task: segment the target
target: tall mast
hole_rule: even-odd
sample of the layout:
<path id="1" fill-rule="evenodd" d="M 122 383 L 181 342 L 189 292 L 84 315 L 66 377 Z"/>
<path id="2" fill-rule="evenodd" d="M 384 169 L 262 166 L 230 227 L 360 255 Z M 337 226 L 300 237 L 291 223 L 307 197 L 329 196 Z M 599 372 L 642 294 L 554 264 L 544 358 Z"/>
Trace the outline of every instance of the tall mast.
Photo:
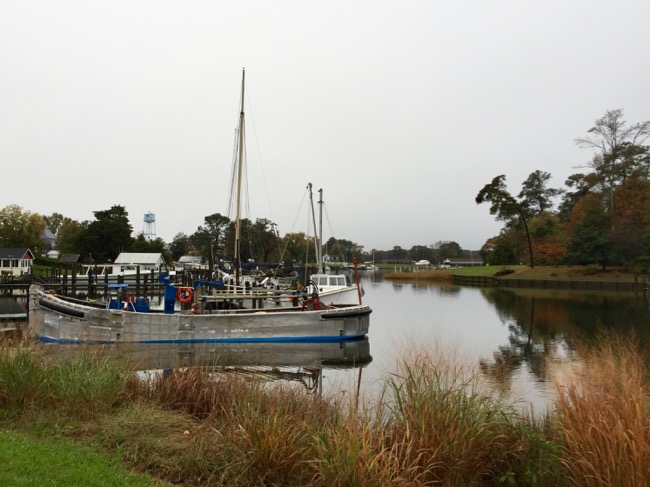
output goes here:
<path id="1" fill-rule="evenodd" d="M 237 285 L 240 283 L 241 266 L 240 245 L 240 233 L 241 211 L 241 193 L 243 165 L 244 137 L 245 120 L 244 115 L 244 99 L 245 77 L 245 69 L 243 69 L 242 74 L 241 95 L 239 125 L 238 164 L 236 212 L 235 235 L 235 250 L 234 248 L 236 262 L 235 277 Z"/>
<path id="2" fill-rule="evenodd" d="M 314 227 L 314 237 L 315 253 L 317 261 L 318 267 L 318 273 L 322 272 L 321 256 L 319 238 L 318 233 L 316 227 L 316 220 L 313 199 L 312 187 L 312 183 L 308 183 L 308 186 L 311 210 L 313 223 Z"/>
<path id="3" fill-rule="evenodd" d="M 323 220 L 322 222 L 323 204 L 323 192 L 322 187 L 319 191 L 319 241 L 320 241 L 318 257 L 318 272 L 321 273 L 323 272 L 323 235 L 322 228 Z"/>

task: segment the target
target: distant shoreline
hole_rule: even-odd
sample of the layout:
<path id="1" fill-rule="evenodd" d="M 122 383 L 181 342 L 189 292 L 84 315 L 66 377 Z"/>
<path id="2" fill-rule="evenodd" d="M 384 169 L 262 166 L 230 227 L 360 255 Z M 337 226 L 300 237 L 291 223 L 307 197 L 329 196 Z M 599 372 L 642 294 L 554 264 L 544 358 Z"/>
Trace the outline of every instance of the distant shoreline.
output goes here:
<path id="1" fill-rule="evenodd" d="M 384 275 L 385 279 L 397 281 L 434 282 L 446 282 L 464 285 L 494 286 L 507 287 L 529 287 L 626 291 L 645 291 L 648 284 L 648 275 L 613 267 L 605 270 L 591 266 L 543 266 L 532 268 L 525 266 L 482 266 L 471 268 L 445 269 L 433 269 L 390 272 Z"/>

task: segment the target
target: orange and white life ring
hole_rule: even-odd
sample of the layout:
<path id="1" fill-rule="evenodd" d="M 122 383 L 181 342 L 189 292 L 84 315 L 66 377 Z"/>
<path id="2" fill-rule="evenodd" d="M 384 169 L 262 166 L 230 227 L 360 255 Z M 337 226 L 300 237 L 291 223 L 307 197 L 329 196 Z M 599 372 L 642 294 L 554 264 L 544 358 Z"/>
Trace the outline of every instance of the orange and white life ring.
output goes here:
<path id="1" fill-rule="evenodd" d="M 184 287 L 178 289 L 176 294 L 176 298 L 180 303 L 185 304 L 189 303 L 192 301 L 193 295 L 193 288 Z"/>

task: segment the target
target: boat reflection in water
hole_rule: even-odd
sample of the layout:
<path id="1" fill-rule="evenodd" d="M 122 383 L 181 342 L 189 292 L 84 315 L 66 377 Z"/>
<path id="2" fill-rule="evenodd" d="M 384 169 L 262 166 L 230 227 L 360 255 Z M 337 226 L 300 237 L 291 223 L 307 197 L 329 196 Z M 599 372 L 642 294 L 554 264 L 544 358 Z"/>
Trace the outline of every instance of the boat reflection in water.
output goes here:
<path id="1" fill-rule="evenodd" d="M 106 354 L 113 354 L 125 360 L 137 371 L 147 374 L 162 371 L 164 375 L 172 374 L 175 369 L 194 367 L 209 368 L 211 372 L 244 374 L 258 377 L 264 380 L 300 381 L 310 392 L 321 390 L 323 370 L 361 368 L 372 362 L 368 337 L 357 340 L 347 340 L 339 342 L 297 342 L 291 343 L 269 342 L 248 342 L 226 343 L 222 342 L 202 343 L 124 343 L 108 345 L 81 345 L 48 343 L 42 345 L 44 353 L 58 359 L 91 352 Z"/>

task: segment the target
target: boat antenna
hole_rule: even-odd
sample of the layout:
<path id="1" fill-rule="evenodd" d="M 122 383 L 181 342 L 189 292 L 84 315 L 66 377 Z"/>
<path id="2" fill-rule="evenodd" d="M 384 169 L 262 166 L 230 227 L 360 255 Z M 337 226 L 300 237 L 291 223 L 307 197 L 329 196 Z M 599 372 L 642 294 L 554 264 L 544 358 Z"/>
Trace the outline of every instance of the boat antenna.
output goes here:
<path id="1" fill-rule="evenodd" d="M 237 188 L 236 211 L 235 234 L 235 243 L 234 256 L 236 261 L 235 274 L 236 285 L 240 283 L 241 273 L 241 252 L 240 245 L 241 231 L 240 227 L 241 219 L 241 195 L 242 175 L 243 159 L 245 118 L 244 113 L 244 100 L 245 78 L 245 69 L 242 69 L 241 99 L 240 104 L 239 130 L 238 153 Z"/>

